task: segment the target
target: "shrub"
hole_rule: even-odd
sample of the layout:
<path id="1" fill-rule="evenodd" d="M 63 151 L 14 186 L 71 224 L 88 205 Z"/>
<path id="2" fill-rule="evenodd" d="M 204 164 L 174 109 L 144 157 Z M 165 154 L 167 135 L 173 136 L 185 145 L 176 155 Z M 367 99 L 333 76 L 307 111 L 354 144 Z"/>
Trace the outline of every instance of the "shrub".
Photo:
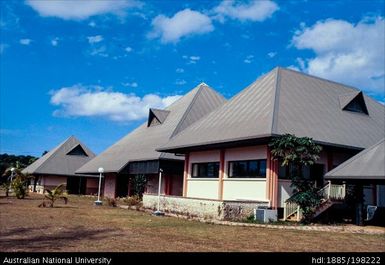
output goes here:
<path id="1" fill-rule="evenodd" d="M 49 207 L 53 208 L 54 204 L 57 199 L 63 199 L 64 203 L 67 204 L 68 200 L 68 199 L 65 195 L 64 189 L 63 188 L 64 184 L 61 184 L 51 190 L 47 189 L 46 188 L 45 198 L 41 204 L 37 207 Z"/>
<path id="2" fill-rule="evenodd" d="M 106 198 L 108 206 L 115 207 L 117 207 L 117 200 L 114 198 L 110 198 L 108 197 Z"/>
<path id="3" fill-rule="evenodd" d="M 141 206 L 142 204 L 142 203 L 141 199 L 139 195 L 136 195 L 132 196 L 128 196 L 124 198 L 122 198 L 122 202 L 128 205 L 129 206 Z"/>
<path id="4" fill-rule="evenodd" d="M 13 191 L 18 199 L 24 199 L 28 192 L 28 189 L 25 181 L 24 181 L 19 177 L 17 177 L 12 181 L 11 186 L 13 190 Z"/>
<path id="5" fill-rule="evenodd" d="M 131 184 L 133 188 L 134 196 L 139 196 L 140 200 L 141 199 L 145 190 L 145 185 L 146 187 L 147 180 L 146 176 L 142 174 L 138 174 L 131 178 Z"/>

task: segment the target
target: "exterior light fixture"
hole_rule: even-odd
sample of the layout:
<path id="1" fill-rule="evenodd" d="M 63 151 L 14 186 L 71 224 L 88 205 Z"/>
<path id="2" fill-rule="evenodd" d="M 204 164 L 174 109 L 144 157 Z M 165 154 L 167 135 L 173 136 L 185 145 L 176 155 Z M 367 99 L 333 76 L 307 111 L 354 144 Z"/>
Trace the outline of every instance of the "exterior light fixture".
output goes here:
<path id="1" fill-rule="evenodd" d="M 9 170 L 11 170 L 11 180 L 10 178 L 11 182 L 12 182 L 15 172 L 16 169 L 13 167 Z"/>
<path id="2" fill-rule="evenodd" d="M 98 198 L 96 202 L 95 200 L 95 205 L 102 205 L 102 201 L 100 200 L 101 186 L 101 182 L 102 176 L 104 172 L 104 168 L 103 167 L 99 167 L 101 168 L 98 168 L 99 176 L 98 194 Z"/>
<path id="3" fill-rule="evenodd" d="M 159 171 L 159 175 L 158 192 L 158 196 L 157 211 L 156 210 L 153 214 L 157 216 L 163 216 L 164 214 L 164 213 L 160 211 L 160 197 L 161 193 L 162 177 L 162 173 L 163 171 L 160 167 Z"/>

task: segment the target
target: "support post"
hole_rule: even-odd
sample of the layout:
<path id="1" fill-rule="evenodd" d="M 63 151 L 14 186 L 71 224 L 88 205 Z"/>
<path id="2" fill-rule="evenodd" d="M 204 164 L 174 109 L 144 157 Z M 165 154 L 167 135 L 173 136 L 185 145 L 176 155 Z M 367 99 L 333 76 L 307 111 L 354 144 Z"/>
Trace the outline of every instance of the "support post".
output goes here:
<path id="1" fill-rule="evenodd" d="M 301 221 L 300 220 L 300 206 L 297 206 L 297 222 Z"/>
<path id="2" fill-rule="evenodd" d="M 183 197 L 187 197 L 188 182 L 189 168 L 189 159 L 190 155 L 191 154 L 187 153 L 185 155 L 184 167 L 183 186 Z"/>
<path id="3" fill-rule="evenodd" d="M 219 172 L 219 178 L 218 185 L 219 183 L 218 192 L 218 198 L 219 200 L 223 200 L 223 186 L 224 170 L 225 158 L 224 160 L 225 154 L 225 150 L 220 150 L 220 155 Z"/>
<path id="4" fill-rule="evenodd" d="M 163 171 L 160 167 L 159 171 L 159 175 L 158 192 L 158 197 L 157 208 L 157 212 L 156 210 L 153 214 L 157 216 L 163 216 L 164 214 L 164 213 L 160 211 L 160 203 L 161 191 L 162 177 L 162 173 Z"/>

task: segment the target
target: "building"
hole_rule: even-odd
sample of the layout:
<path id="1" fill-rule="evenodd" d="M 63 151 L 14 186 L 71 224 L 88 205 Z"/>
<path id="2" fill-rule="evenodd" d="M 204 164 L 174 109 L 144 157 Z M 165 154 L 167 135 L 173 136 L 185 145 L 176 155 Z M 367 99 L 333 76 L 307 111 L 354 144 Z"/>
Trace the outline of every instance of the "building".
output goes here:
<path id="1" fill-rule="evenodd" d="M 184 156 L 170 153 L 157 152 L 155 149 L 167 143 L 169 139 L 177 135 L 207 114 L 224 104 L 225 100 L 221 95 L 207 85 L 202 83 L 165 109 L 150 109 L 147 121 L 96 157 L 77 170 L 76 173 L 85 174 L 98 174 L 98 168 L 103 167 L 105 172 L 103 187 L 105 197 L 122 197 L 133 194 L 133 178 L 138 175 L 146 176 L 147 182 L 145 189 L 146 193 L 158 193 L 158 173 L 161 168 L 163 171 L 162 193 L 169 195 L 182 195 L 183 183 L 183 174 Z"/>
<path id="2" fill-rule="evenodd" d="M 95 154 L 75 137 L 71 136 L 63 142 L 30 165 L 23 170 L 23 173 L 32 175 L 35 177 L 30 186 L 30 190 L 36 192 L 43 193 L 45 189 L 51 189 L 60 184 L 64 184 L 64 188 L 71 194 L 96 194 L 98 187 L 98 179 L 90 175 L 76 175 L 75 171 L 96 156 Z"/>
<path id="3" fill-rule="evenodd" d="M 375 144 L 357 154 L 326 174 L 325 178 L 335 183 L 345 182 L 348 184 L 352 184 L 359 185 L 363 190 L 365 205 L 372 205 L 380 207 L 385 207 L 385 138 Z"/>
<path id="4" fill-rule="evenodd" d="M 257 204 L 279 210 L 280 215 L 284 214 L 285 201 L 292 195 L 288 173 L 290 169 L 281 167 L 277 161 L 272 160 L 268 145 L 273 137 L 289 133 L 301 137 L 311 137 L 324 148 L 316 165 L 305 169 L 304 174 L 313 179 L 319 187 L 325 186 L 324 174 L 334 168 L 362 150 L 372 145 L 384 136 L 384 121 L 385 109 L 383 105 L 355 88 L 291 70 L 278 67 L 261 77 L 227 102 L 177 135 L 157 150 L 164 153 L 185 155 L 183 190 L 183 197 L 162 197 L 163 210 L 189 212 L 201 217 L 208 216 L 225 220 L 235 214 L 248 215 Z M 144 205 L 152 208 L 157 200 L 153 196 L 144 195 Z"/>

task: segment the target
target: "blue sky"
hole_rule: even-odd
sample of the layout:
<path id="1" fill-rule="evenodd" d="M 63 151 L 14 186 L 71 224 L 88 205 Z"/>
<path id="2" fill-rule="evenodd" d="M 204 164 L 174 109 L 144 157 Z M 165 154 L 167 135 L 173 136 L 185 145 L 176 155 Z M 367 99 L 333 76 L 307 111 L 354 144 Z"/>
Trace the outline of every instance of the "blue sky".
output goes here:
<path id="1" fill-rule="evenodd" d="M 20 1 L 2 0 L 1 4 L 0 37 L 0 153 L 41 155 L 44 150 L 49 150 L 71 135 L 75 135 L 98 154 L 144 121 L 150 107 L 163 108 L 193 88 L 201 82 L 205 82 L 228 98 L 234 95 L 263 74 L 278 66 L 287 67 L 357 87 L 378 100 L 384 102 L 384 24 L 384 1 L 195 1 L 191 3 L 184 1 L 59 1 Z"/>

